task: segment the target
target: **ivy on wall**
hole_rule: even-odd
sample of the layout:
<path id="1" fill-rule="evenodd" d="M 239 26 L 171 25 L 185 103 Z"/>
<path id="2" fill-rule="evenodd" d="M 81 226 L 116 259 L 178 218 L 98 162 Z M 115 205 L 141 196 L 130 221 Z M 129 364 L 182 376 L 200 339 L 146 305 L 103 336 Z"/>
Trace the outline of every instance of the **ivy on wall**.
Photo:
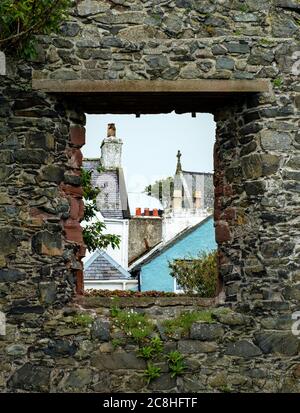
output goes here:
<path id="1" fill-rule="evenodd" d="M 10 54 L 15 54 L 27 58 L 34 56 L 35 52 L 35 35 L 44 35 L 59 31 L 60 23 L 67 18 L 69 8 L 73 2 L 72 0 L 0 0 L 0 49 Z"/>

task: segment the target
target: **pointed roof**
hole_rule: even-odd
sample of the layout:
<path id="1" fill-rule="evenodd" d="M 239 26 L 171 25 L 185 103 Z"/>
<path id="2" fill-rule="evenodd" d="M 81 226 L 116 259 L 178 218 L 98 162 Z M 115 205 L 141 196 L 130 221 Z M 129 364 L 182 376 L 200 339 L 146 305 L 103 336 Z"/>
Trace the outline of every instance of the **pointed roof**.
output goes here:
<path id="1" fill-rule="evenodd" d="M 127 271 L 110 256 L 106 252 L 102 250 L 96 250 L 86 262 L 84 265 L 84 280 L 89 280 L 94 279 L 101 280 L 130 279 L 132 275 Z"/>

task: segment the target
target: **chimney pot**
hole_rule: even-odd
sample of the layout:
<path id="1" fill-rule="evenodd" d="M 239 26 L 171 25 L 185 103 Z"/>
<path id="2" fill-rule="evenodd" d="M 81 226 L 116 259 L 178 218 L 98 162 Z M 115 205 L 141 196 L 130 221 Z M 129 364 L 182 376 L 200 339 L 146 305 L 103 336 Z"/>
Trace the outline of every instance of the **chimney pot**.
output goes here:
<path id="1" fill-rule="evenodd" d="M 154 208 L 156 209 L 153 209 L 153 216 L 158 217 L 159 216 L 158 209 Z"/>
<path id="2" fill-rule="evenodd" d="M 141 216 L 142 215 L 141 210 L 141 208 L 136 208 L 136 216 Z"/>
<path id="3" fill-rule="evenodd" d="M 108 124 L 107 133 L 107 137 L 116 137 L 116 128 L 114 123 L 110 123 Z"/>
<path id="4" fill-rule="evenodd" d="M 150 216 L 150 213 L 149 208 L 144 208 L 144 216 Z"/>

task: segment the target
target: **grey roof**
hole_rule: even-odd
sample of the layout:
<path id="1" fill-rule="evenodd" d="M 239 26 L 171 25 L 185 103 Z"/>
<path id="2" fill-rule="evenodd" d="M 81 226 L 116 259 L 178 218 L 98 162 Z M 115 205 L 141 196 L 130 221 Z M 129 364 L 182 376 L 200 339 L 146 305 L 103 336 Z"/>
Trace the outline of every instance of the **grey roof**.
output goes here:
<path id="1" fill-rule="evenodd" d="M 97 197 L 97 205 L 104 218 L 122 219 L 130 217 L 127 192 L 124 179 L 122 167 L 115 170 L 110 170 L 98 171 L 97 169 L 100 165 L 100 158 L 93 159 L 83 159 L 83 168 L 86 170 L 92 170 L 92 185 L 99 188 L 100 192 Z"/>
<path id="2" fill-rule="evenodd" d="M 93 254 L 85 264 L 84 267 L 84 279 L 89 280 L 108 280 L 127 279 L 131 277 L 130 273 L 128 272 L 111 257 L 107 253 L 103 251 L 97 250 Z"/>

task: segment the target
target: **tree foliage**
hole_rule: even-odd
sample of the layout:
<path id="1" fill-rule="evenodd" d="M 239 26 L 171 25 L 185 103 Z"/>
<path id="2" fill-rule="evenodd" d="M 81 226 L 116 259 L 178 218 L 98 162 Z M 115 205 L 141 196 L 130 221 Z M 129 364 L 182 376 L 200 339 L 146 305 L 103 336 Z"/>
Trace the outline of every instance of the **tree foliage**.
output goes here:
<path id="1" fill-rule="evenodd" d="M 85 204 L 84 213 L 84 221 L 88 222 L 88 223 L 83 230 L 83 238 L 88 250 L 91 252 L 97 249 L 104 249 L 110 246 L 113 248 L 119 247 L 120 241 L 120 237 L 116 235 L 112 234 L 102 234 L 106 227 L 105 223 L 100 221 L 90 222 L 96 217 L 96 213 L 98 210 L 96 202 L 97 195 L 99 194 L 100 190 L 92 186 L 92 171 L 87 171 L 83 169 L 81 171 L 81 181 L 83 189 L 83 196 Z"/>
<path id="2" fill-rule="evenodd" d="M 177 259 L 172 262 L 169 262 L 169 267 L 171 270 L 171 274 L 186 293 L 197 293 L 203 297 L 214 297 L 216 293 L 218 279 L 217 256 L 217 251 L 211 251 L 213 252 L 200 254 L 199 258 L 193 259 Z"/>
<path id="3" fill-rule="evenodd" d="M 169 207 L 171 204 L 171 199 L 173 191 L 174 181 L 175 180 L 171 177 L 167 177 L 167 178 L 155 181 L 153 185 L 148 185 L 144 190 L 144 192 L 148 194 L 146 195 L 152 196 L 160 200 L 162 203 L 164 207 Z"/>
<path id="4" fill-rule="evenodd" d="M 72 3 L 72 0 L 0 0 L 0 49 L 4 50 L 9 53 L 20 54 L 26 57 L 30 57 L 34 54 L 35 48 L 34 36 L 48 34 L 59 31 L 60 23 L 67 18 L 67 12 Z"/>

